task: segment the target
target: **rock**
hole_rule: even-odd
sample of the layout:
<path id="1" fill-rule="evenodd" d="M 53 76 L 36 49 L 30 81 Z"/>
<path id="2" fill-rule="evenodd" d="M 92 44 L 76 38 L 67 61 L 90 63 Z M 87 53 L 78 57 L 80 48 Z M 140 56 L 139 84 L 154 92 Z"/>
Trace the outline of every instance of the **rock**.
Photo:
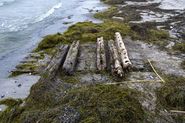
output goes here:
<path id="1" fill-rule="evenodd" d="M 1 99 L 5 97 L 5 95 L 1 95 Z"/>
<path id="2" fill-rule="evenodd" d="M 21 87 L 22 85 L 23 84 L 18 84 L 18 87 Z"/>

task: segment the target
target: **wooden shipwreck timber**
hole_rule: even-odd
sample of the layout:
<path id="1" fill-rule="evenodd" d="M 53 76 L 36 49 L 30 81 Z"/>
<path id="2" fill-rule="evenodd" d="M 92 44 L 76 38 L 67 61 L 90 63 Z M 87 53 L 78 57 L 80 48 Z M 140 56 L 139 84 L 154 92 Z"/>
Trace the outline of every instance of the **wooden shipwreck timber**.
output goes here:
<path id="1" fill-rule="evenodd" d="M 103 37 L 97 38 L 96 49 L 96 59 L 92 59 L 92 60 L 96 60 L 96 70 L 99 72 L 105 71 L 109 71 L 113 74 L 112 75 L 122 78 L 124 77 L 126 72 L 131 66 L 132 65 L 130 60 L 124 43 L 120 33 L 116 31 L 115 36 L 115 40 L 104 41 Z M 51 78 L 55 77 L 56 71 L 61 71 L 67 75 L 72 75 L 75 73 L 75 69 L 78 63 L 78 56 L 80 49 L 80 41 L 75 41 L 71 44 L 70 48 L 68 45 L 64 46 L 61 46 L 58 52 L 55 57 L 51 61 L 46 70 L 52 77 Z M 87 55 L 89 54 L 85 54 L 83 55 Z"/>

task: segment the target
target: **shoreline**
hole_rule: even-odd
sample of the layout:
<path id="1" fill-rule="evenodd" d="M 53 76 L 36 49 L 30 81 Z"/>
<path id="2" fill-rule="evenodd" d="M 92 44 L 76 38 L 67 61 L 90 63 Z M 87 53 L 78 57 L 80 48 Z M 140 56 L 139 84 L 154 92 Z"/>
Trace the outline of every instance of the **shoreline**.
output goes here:
<path id="1" fill-rule="evenodd" d="M 28 96 L 28 93 L 32 85 L 35 84 L 35 81 L 38 81 L 40 77 L 37 77 L 40 75 L 32 75 L 29 71 L 28 73 L 24 75 L 24 71 L 22 75 L 8 78 L 4 78 L 0 79 L 0 84 L 10 86 L 8 87 L 13 89 L 7 90 L 3 87 L 5 86 L 1 86 L 2 88 L 0 92 L 0 96 L 1 96 L 0 100 L 7 98 L 20 98 L 24 97 L 24 98 Z M 94 2 L 91 6 L 92 7 L 89 7 L 94 9 L 94 11 L 89 12 L 89 10 L 85 10 L 83 11 L 87 14 L 81 16 L 86 16 L 88 19 L 98 23 L 101 21 L 99 21 L 94 18 L 93 17 L 93 13 L 100 10 L 105 9 L 106 6 L 103 6 L 103 4 L 96 1 L 84 1 L 85 3 L 82 4 L 84 4 L 88 3 L 89 2 L 91 3 Z M 39 58 L 39 56 L 38 55 L 34 56 L 33 49 L 31 53 L 27 53 L 26 57 L 24 57 L 24 59 L 20 61 L 18 65 L 26 63 L 27 59 L 32 65 L 35 57 L 35 60 L 38 60 Z M 67 31 L 67 27 L 69 27 L 75 22 L 73 18 L 75 17 L 68 17 L 65 19 L 63 19 L 63 25 L 66 29 Z M 51 58 L 51 56 L 48 56 L 48 60 L 44 61 L 44 60 L 40 62 L 45 62 L 42 64 L 47 64 Z M 17 84 L 14 82 L 18 82 L 17 81 L 23 85 L 21 87 L 17 87 Z M 82 5 L 77 8 L 78 9 L 83 9 L 83 6 L 85 5 Z M 24 88 L 26 89 L 24 91 L 20 91 Z M 22 93 L 25 96 L 21 96 Z M 96 5 L 95 9 L 94 6 L 94 5 Z M 37 78 L 36 80 L 33 78 Z M 23 86 L 27 86 L 26 88 Z M 72 22 L 72 23 L 69 22 L 73 21 Z M 32 56 L 33 53 L 33 58 Z M 26 83 L 23 82 L 25 81 Z M 98 3 L 98 7 L 97 5 Z M 73 19 L 70 19 L 71 18 Z M 68 22 L 70 23 L 67 23 Z M 48 32 L 49 34 L 49 31 Z M 17 88 L 19 89 L 16 89 Z M 16 96 L 13 96 L 14 95 Z"/>
<path id="2" fill-rule="evenodd" d="M 170 104 L 183 99 L 185 99 L 178 94 L 184 93 L 181 88 L 184 84 L 184 71 L 180 64 L 183 60 L 183 50 L 176 49 L 172 47 L 166 47 L 170 40 L 177 40 L 170 37 L 166 31 L 158 29 L 150 23 L 146 23 L 143 28 L 140 24 L 129 24 L 129 19 L 138 19 L 138 16 L 133 16 L 137 18 L 130 18 L 130 14 L 126 20 L 122 19 L 119 14 L 120 10 L 125 10 L 125 8 L 118 8 L 121 6 L 113 8 L 112 7 L 105 11 L 94 15 L 105 22 L 97 24 L 87 21 L 75 24 L 68 28 L 68 30 L 61 34 L 59 33 L 46 36 L 39 44 L 35 51 L 36 53 L 44 55 L 55 55 L 60 45 L 70 44 L 74 40 L 81 40 L 81 46 L 83 49 L 79 57 L 85 59 L 81 59 L 78 64 L 82 65 L 81 67 L 77 67 L 78 70 L 74 76 L 68 76 L 60 71 L 55 71 L 57 74 L 55 79 L 50 79 L 49 75 L 46 73 L 41 76 L 42 78 L 39 82 L 32 86 L 31 93 L 26 100 L 26 104 L 23 108 L 23 111 L 20 109 L 20 105 L 17 100 L 17 110 L 21 112 L 19 116 L 28 116 L 23 112 L 26 112 L 33 118 L 24 120 L 33 121 L 36 117 L 36 121 L 41 118 L 29 113 L 31 111 L 40 114 L 43 119 L 54 121 L 48 114 L 52 112 L 57 112 L 62 116 L 68 114 L 66 117 L 62 117 L 64 121 L 68 119 L 74 122 L 77 121 L 100 121 L 101 117 L 105 117 L 111 121 L 118 119 L 121 121 L 137 121 L 143 122 L 166 121 L 170 122 L 183 120 L 183 116 L 179 118 L 167 117 L 170 113 L 169 108 L 179 108 L 183 109 L 184 104 L 181 101 L 174 106 Z M 136 68 L 125 76 L 127 81 L 136 81 L 139 79 L 147 79 L 148 83 L 142 83 L 138 82 L 132 83 L 128 82 L 124 83 L 125 79 L 119 81 L 105 71 L 98 73 L 96 71 L 91 70 L 92 66 L 87 69 L 84 65 L 83 60 L 88 60 L 84 58 L 83 52 L 91 54 L 93 58 L 94 49 L 90 50 L 87 49 L 90 48 L 95 47 L 96 38 L 100 36 L 104 36 L 106 41 L 114 38 L 114 32 L 120 32 L 124 38 L 130 57 Z M 152 60 L 152 63 L 164 80 L 165 83 L 158 82 L 150 67 L 146 61 L 148 59 Z M 107 108 L 110 104 L 114 106 L 110 111 L 116 114 L 112 116 Z M 127 115 L 130 111 L 134 114 L 127 119 Z M 121 108 L 118 109 L 123 112 L 117 112 L 117 103 Z M 92 58 L 88 61 L 87 65 L 91 65 Z M 109 84 L 116 83 L 119 85 L 107 85 L 107 80 Z M 90 107 L 94 107 L 101 110 L 97 111 Z M 150 80 L 157 81 L 151 84 Z M 122 108 L 120 104 L 125 104 Z M 181 69 L 180 73 L 176 72 Z M 134 13 L 134 9 L 133 12 L 134 15 L 139 13 Z M 125 100 L 124 96 L 128 97 Z M 98 117 L 95 116 L 99 113 Z M 58 121 L 55 117 L 54 120 Z M 172 100 L 168 100 L 169 97 Z M 54 117 L 56 114 L 52 114 Z"/>

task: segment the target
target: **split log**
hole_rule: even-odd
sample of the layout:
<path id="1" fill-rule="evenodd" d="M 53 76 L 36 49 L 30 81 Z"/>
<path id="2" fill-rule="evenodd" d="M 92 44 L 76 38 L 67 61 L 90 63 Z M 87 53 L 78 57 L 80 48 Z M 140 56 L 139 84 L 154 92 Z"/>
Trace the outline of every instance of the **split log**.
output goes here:
<path id="1" fill-rule="evenodd" d="M 77 57 L 79 49 L 79 41 L 74 41 L 71 45 L 65 61 L 62 68 L 65 73 L 65 74 L 70 75 L 72 75 L 74 72 L 75 67 L 77 62 Z"/>
<path id="2" fill-rule="evenodd" d="M 97 69 L 100 71 L 102 71 L 106 69 L 106 60 L 105 47 L 103 39 L 103 37 L 99 38 L 97 40 Z"/>
<path id="3" fill-rule="evenodd" d="M 118 52 L 114 44 L 114 41 L 112 40 L 111 39 L 108 43 L 108 45 L 110 53 L 111 61 L 112 59 L 111 65 L 111 69 L 112 73 L 118 75 L 119 77 L 123 77 L 124 75 L 123 70 L 121 64 L 119 60 Z"/>
<path id="4" fill-rule="evenodd" d="M 67 55 L 67 53 L 69 49 L 69 45 L 62 45 L 59 49 L 55 56 L 54 56 L 50 62 L 45 70 L 45 74 L 46 72 L 47 74 L 50 79 L 54 78 L 57 73 L 59 69 L 63 64 Z"/>
<path id="5" fill-rule="evenodd" d="M 118 51 L 119 56 L 121 61 L 121 63 L 123 67 L 123 69 L 125 69 L 131 66 L 132 64 L 128 56 L 128 54 L 125 46 L 122 38 L 120 33 L 118 32 L 116 32 L 115 35 L 115 40 Z"/>

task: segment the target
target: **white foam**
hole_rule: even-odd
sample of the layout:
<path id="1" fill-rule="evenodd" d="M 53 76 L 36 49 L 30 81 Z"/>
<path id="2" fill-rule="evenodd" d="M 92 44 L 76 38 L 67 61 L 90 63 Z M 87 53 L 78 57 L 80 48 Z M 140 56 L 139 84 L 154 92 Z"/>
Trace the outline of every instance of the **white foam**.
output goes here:
<path id="1" fill-rule="evenodd" d="M 59 3 L 51 8 L 49 11 L 37 18 L 35 22 L 39 22 L 43 20 L 48 17 L 54 13 L 56 9 L 59 9 L 62 5 L 61 1 L 60 3 Z"/>
<path id="2" fill-rule="evenodd" d="M 161 9 L 174 10 L 184 10 L 185 8 L 185 0 L 161 0 L 161 5 L 159 6 Z"/>

